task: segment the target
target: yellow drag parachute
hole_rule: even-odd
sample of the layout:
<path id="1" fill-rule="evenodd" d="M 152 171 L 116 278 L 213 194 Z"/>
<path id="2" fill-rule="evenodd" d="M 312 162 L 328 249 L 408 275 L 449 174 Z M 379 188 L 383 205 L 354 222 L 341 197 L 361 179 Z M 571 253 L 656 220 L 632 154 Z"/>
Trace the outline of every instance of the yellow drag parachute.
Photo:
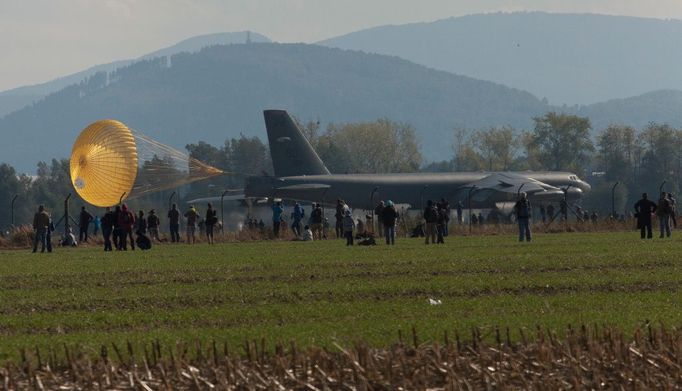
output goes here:
<path id="1" fill-rule="evenodd" d="M 107 119 L 92 123 L 83 130 L 73 145 L 70 163 L 70 171 L 72 184 L 81 198 L 93 205 L 103 207 L 116 205 L 122 200 L 176 187 L 199 180 L 223 174 L 223 171 L 194 159 L 184 153 L 130 129 L 123 123 L 115 120 Z"/>
<path id="2" fill-rule="evenodd" d="M 71 181 L 78 194 L 86 201 L 96 206 L 105 207 L 117 204 L 123 195 L 130 195 L 136 180 L 138 168 L 138 157 L 135 139 L 130 129 L 124 124 L 115 120 L 100 120 L 85 128 L 74 143 L 70 163 Z"/>

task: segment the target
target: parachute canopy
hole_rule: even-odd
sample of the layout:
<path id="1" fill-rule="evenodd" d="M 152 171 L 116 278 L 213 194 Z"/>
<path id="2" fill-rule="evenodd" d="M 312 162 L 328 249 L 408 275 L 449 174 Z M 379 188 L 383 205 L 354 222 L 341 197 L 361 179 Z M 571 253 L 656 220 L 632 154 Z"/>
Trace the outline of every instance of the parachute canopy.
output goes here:
<path id="1" fill-rule="evenodd" d="M 71 181 L 78 194 L 87 202 L 100 207 L 117 205 L 122 199 L 138 197 L 142 195 L 176 187 L 199 180 L 222 174 L 222 171 L 190 157 L 186 154 L 152 139 L 140 133 L 133 131 L 121 122 L 109 119 L 95 122 L 84 129 L 74 143 L 70 163 Z"/>

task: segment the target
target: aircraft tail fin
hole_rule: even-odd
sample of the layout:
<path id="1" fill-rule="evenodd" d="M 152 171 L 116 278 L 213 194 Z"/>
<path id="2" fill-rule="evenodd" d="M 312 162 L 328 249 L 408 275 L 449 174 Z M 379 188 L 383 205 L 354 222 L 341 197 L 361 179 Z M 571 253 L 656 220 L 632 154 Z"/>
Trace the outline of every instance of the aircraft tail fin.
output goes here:
<path id="1" fill-rule="evenodd" d="M 330 173 L 309 142 L 304 136 L 302 132 L 294 121 L 285 110 L 264 110 L 264 116 L 275 177 L 309 175 L 328 175 Z"/>

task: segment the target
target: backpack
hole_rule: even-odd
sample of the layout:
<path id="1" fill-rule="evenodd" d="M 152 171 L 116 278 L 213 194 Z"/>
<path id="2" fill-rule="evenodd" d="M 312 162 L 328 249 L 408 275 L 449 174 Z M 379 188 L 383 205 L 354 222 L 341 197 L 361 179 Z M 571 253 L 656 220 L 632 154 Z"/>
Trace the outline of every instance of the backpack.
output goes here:
<path id="1" fill-rule="evenodd" d="M 368 237 L 357 242 L 358 245 L 365 246 L 376 245 L 376 242 L 374 238 L 372 237 Z"/>
<path id="2" fill-rule="evenodd" d="M 148 236 L 143 234 L 138 234 L 137 238 L 136 239 L 137 246 L 142 250 L 147 250 L 151 249 L 152 245 L 152 243 Z"/>

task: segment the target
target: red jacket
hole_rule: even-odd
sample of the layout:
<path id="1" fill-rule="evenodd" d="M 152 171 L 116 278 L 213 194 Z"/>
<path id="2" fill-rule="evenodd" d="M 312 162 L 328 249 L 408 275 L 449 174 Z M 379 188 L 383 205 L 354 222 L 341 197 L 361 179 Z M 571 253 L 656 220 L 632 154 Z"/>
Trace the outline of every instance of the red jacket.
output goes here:
<path id="1" fill-rule="evenodd" d="M 121 209 L 118 219 L 117 224 L 119 228 L 126 230 L 130 230 L 132 231 L 135 225 L 135 216 L 129 211 L 125 205 Z"/>

